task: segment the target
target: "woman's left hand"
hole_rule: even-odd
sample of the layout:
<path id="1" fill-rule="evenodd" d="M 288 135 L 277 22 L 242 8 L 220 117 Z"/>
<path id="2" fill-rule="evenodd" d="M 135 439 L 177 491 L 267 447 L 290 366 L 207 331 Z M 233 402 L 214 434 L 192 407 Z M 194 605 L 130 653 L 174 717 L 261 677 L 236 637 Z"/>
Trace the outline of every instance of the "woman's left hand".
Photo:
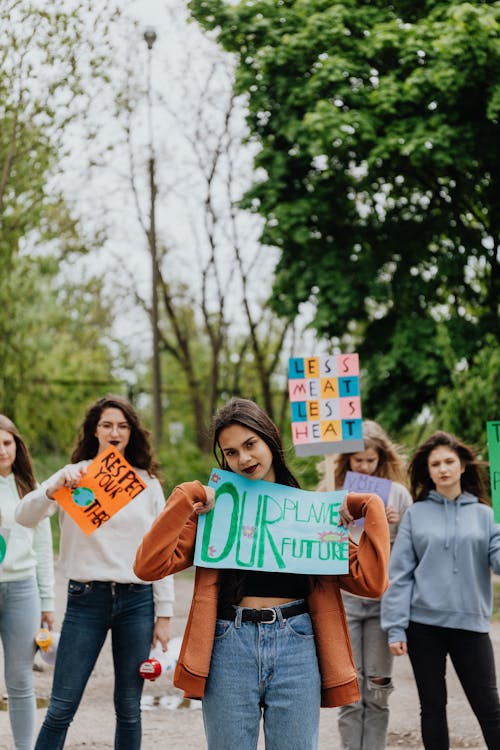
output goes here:
<path id="1" fill-rule="evenodd" d="M 168 643 L 171 637 L 171 617 L 157 617 L 155 623 L 153 632 L 152 645 L 153 649 L 159 640 L 163 651 L 166 651 L 168 647 Z"/>
<path id="2" fill-rule="evenodd" d="M 350 512 L 347 505 L 347 497 L 342 504 L 341 508 L 339 510 L 339 525 L 347 527 L 353 523 L 355 519 Z"/>
<path id="3" fill-rule="evenodd" d="M 53 630 L 55 622 L 55 611 L 42 611 L 41 616 L 41 626 L 46 627 L 49 631 Z"/>

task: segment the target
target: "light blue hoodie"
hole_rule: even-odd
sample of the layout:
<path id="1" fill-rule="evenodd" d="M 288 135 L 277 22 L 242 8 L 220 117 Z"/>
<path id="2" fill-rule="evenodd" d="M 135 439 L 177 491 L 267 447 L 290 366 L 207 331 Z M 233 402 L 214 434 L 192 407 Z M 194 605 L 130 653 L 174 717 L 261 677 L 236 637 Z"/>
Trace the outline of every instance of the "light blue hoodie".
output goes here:
<path id="1" fill-rule="evenodd" d="M 492 606 L 491 568 L 495 573 L 500 573 L 500 525 L 494 523 L 492 508 L 479 502 L 476 497 L 464 492 L 455 501 L 450 501 L 435 491 L 431 491 L 427 498 L 412 505 L 402 518 L 391 555 L 389 569 L 389 587 L 382 599 L 381 620 L 382 628 L 387 631 L 389 643 L 406 641 L 406 629 L 410 620 L 425 624 L 488 633 Z"/>

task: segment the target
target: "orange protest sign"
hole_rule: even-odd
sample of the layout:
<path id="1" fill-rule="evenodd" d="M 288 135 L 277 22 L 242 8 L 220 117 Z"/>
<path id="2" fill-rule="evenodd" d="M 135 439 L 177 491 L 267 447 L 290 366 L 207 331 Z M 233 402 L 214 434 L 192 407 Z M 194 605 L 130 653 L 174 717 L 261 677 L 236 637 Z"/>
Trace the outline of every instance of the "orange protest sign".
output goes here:
<path id="1" fill-rule="evenodd" d="M 145 483 L 133 468 L 119 452 L 110 447 L 98 455 L 87 468 L 78 485 L 74 490 L 64 487 L 54 492 L 54 497 L 60 505 L 78 525 L 84 533 L 88 535 L 107 522 L 110 518 L 139 494 L 146 487 Z"/>

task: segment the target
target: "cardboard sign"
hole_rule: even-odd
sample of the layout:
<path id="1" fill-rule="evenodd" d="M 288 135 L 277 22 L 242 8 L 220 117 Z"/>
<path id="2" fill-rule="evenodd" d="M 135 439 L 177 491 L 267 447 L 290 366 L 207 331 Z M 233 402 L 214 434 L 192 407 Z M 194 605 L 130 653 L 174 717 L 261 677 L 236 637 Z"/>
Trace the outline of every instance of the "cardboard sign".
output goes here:
<path id="1" fill-rule="evenodd" d="M 324 455 L 334 453 L 350 453 L 364 450 L 359 382 L 359 359 L 357 354 L 345 354 L 298 358 L 290 358 L 288 376 L 289 395 L 291 404 L 291 425 L 293 442 L 297 456 Z"/>
<path id="2" fill-rule="evenodd" d="M 84 533 L 88 535 L 107 522 L 110 518 L 139 494 L 146 486 L 143 480 L 126 460 L 122 454 L 110 447 L 98 455 L 87 468 L 78 485 L 74 490 L 64 487 L 53 493 L 56 500 L 78 525 Z"/>
<path id="3" fill-rule="evenodd" d="M 491 493 L 494 512 L 494 519 L 496 523 L 500 523 L 500 421 L 487 422 L 487 435 L 491 485 Z"/>
<path id="4" fill-rule="evenodd" d="M 351 492 L 368 493 L 373 493 L 378 495 L 383 500 L 385 507 L 387 505 L 391 487 L 392 481 L 387 479 L 358 472 L 347 471 L 344 482 L 344 489 Z M 364 523 L 364 519 L 358 519 L 354 521 L 354 525 L 362 527 Z"/>
<path id="5" fill-rule="evenodd" d="M 7 545 L 10 533 L 10 529 L 4 527 L 0 527 L 0 564 L 3 562 L 7 551 Z"/>
<path id="6" fill-rule="evenodd" d="M 209 485 L 215 488 L 215 508 L 207 514 L 199 516 L 194 559 L 195 566 L 309 574 L 346 574 L 348 570 L 348 531 L 338 524 L 340 507 L 346 495 L 346 491 L 328 492 L 311 492 L 269 482 L 248 479 L 231 472 L 212 469 Z"/>

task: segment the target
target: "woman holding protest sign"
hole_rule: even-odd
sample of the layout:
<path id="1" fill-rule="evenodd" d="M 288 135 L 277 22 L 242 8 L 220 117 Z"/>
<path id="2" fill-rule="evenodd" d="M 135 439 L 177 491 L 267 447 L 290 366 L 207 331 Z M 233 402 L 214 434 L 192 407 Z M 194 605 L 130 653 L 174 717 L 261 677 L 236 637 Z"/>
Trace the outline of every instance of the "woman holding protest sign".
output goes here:
<path id="1" fill-rule="evenodd" d="M 96 401 L 87 411 L 71 457 L 72 461 L 24 498 L 15 515 L 21 523 L 30 526 L 59 510 L 61 532 L 60 562 L 69 580 L 67 605 L 57 653 L 50 704 L 36 744 L 36 750 L 58 750 L 64 747 L 67 732 L 109 630 L 111 631 L 115 678 L 114 696 L 116 719 L 115 746 L 116 750 L 138 750 L 141 745 L 141 720 L 140 703 L 143 681 L 138 672 L 138 665 L 148 657 L 151 645 L 159 641 L 165 651 L 169 640 L 173 597 L 173 579 L 162 579 L 152 585 L 143 583 L 133 572 L 132 565 L 137 544 L 163 507 L 164 499 L 148 435 L 131 404 L 120 396 L 110 395 Z M 96 531 L 86 534 L 59 504 L 63 487 L 73 491 L 80 483 L 95 458 L 109 450 L 130 464 L 127 476 L 135 474 L 145 488 L 111 517 L 95 513 Z"/>
<path id="2" fill-rule="evenodd" d="M 386 635 L 380 624 L 381 599 L 370 599 L 343 591 L 343 601 L 348 621 L 354 658 L 357 666 L 361 697 L 359 701 L 341 707 L 338 716 L 338 725 L 344 750 L 385 750 L 389 715 L 388 700 L 393 689 L 392 678 L 393 657 L 388 647 Z M 346 477 L 350 471 L 367 476 L 366 486 L 370 486 L 369 477 L 386 479 L 385 510 L 390 532 L 391 546 L 394 541 L 400 520 L 412 502 L 411 495 L 404 485 L 406 478 L 405 463 L 397 447 L 378 423 L 368 420 L 363 420 L 364 450 L 355 453 L 339 454 L 335 464 L 335 488 L 347 487 Z M 355 522 L 347 508 L 340 511 L 354 541 L 359 543 L 363 527 L 362 522 Z M 383 494 L 380 488 L 375 485 L 371 491 Z"/>
<path id="3" fill-rule="evenodd" d="M 386 568 L 389 551 L 389 536 L 382 501 L 372 494 L 348 495 L 347 505 L 354 518 L 364 517 L 370 524 L 363 545 L 349 547 L 349 574 L 341 576 L 315 576 L 258 570 L 223 570 L 197 566 L 192 605 L 173 682 L 185 691 L 186 697 L 202 699 L 205 729 L 209 750 L 255 750 L 262 718 L 267 749 L 317 750 L 320 707 L 352 702 L 360 695 L 339 588 L 368 596 L 380 596 L 386 586 Z M 220 467 L 246 478 L 297 487 L 297 481 L 286 464 L 280 434 L 268 415 L 252 401 L 234 397 L 215 416 L 213 426 L 213 449 Z M 208 512 L 214 506 L 214 490 L 195 481 L 179 485 L 138 549 L 134 569 L 144 580 L 153 580 L 192 566 L 199 514 Z"/>
<path id="4" fill-rule="evenodd" d="M 16 750 L 32 750 L 35 729 L 36 702 L 32 676 L 33 659 L 35 654 L 35 636 L 42 623 L 51 630 L 54 622 L 54 583 L 52 539 L 49 519 L 42 521 L 33 529 L 26 529 L 15 522 L 15 511 L 22 497 L 36 487 L 32 463 L 26 444 L 12 421 L 0 414 L 0 634 L 4 656 L 4 672 L 7 691 L 10 724 Z"/>
<path id="5" fill-rule="evenodd" d="M 446 661 L 449 654 L 470 705 L 479 722 L 487 747 L 491 750 L 500 749 L 500 705 L 497 691 L 494 658 L 489 632 L 492 603 L 491 570 L 500 574 L 500 526 L 494 523 L 493 513 L 486 496 L 480 470 L 481 466 L 473 450 L 453 435 L 440 431 L 430 436 L 416 451 L 410 465 L 411 488 L 414 504 L 403 519 L 394 546 L 390 567 L 391 582 L 382 604 L 382 626 L 387 632 L 390 651 L 397 656 L 409 654 L 420 698 L 422 739 L 426 750 L 447 750 L 449 746 L 447 718 Z"/>

